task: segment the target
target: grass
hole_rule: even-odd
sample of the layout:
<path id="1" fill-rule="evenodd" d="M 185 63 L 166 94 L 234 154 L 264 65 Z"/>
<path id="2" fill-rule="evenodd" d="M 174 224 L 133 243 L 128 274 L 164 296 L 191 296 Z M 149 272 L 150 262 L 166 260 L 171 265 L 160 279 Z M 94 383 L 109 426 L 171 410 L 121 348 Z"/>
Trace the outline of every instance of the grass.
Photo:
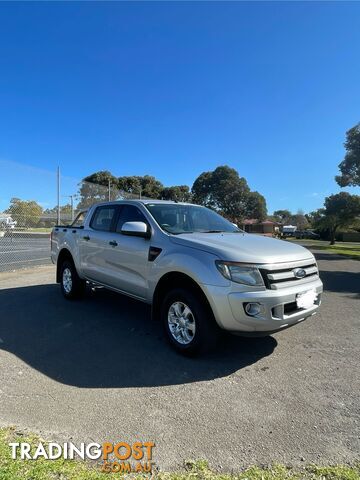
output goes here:
<path id="1" fill-rule="evenodd" d="M 33 227 L 35 228 L 31 228 L 26 231 L 33 232 L 43 232 L 50 233 L 52 229 L 53 228 L 39 227 Z"/>
<path id="2" fill-rule="evenodd" d="M 342 255 L 346 256 L 353 259 L 360 260 L 360 244 L 352 243 L 338 242 L 333 245 L 329 245 L 329 242 L 318 240 L 297 240 L 291 239 L 292 242 L 296 242 L 306 247 L 306 248 L 320 250 L 335 254 Z"/>
<path id="3" fill-rule="evenodd" d="M 120 474 L 102 473 L 99 465 L 91 465 L 83 461 L 69 460 L 28 460 L 12 459 L 8 442 L 30 442 L 34 449 L 40 439 L 34 435 L 23 436 L 10 427 L 6 429 L 0 429 L 0 480 L 100 480 L 118 478 Z M 212 471 L 205 460 L 185 462 L 183 471 L 170 473 L 160 472 L 152 474 L 152 480 L 360 480 L 360 464 L 350 466 L 344 465 L 328 466 L 324 467 L 312 465 L 299 469 L 290 468 L 283 465 L 275 465 L 265 468 L 253 466 L 240 472 L 228 474 L 221 474 Z M 135 474 L 125 476 L 144 480 L 145 475 Z"/>
<path id="4" fill-rule="evenodd" d="M 44 233 L 42 232 L 49 233 L 50 233 L 52 229 L 53 228 L 47 227 L 31 227 L 23 230 L 25 232 Z"/>

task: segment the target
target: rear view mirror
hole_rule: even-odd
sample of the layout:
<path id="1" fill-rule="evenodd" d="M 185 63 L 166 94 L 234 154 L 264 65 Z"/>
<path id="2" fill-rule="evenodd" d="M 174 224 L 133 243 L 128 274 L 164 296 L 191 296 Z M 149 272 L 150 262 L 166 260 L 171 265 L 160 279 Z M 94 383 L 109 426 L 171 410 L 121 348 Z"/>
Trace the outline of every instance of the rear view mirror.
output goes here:
<path id="1" fill-rule="evenodd" d="M 151 234 L 149 228 L 147 224 L 143 222 L 125 222 L 122 227 L 121 229 L 121 233 L 125 235 L 142 237 L 145 238 L 150 238 Z"/>

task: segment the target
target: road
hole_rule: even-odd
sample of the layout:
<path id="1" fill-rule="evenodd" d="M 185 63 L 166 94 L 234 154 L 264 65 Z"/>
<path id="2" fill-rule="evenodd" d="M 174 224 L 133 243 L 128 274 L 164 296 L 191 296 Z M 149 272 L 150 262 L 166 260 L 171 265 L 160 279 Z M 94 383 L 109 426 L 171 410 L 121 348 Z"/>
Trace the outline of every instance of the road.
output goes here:
<path id="1" fill-rule="evenodd" d="M 9 271 L 41 265 L 51 264 L 50 255 L 50 241 L 48 236 L 29 238 L 22 238 L 19 236 L 13 237 L 15 238 L 7 237 L 0 238 L 0 272 Z"/>
<path id="2" fill-rule="evenodd" d="M 22 275 L 4 272 L 0 277 L 0 424 L 36 431 L 49 440 L 83 442 L 155 440 L 154 459 L 161 469 L 177 469 L 187 459 L 207 458 L 214 468 L 228 471 L 251 464 L 268 464 L 274 462 L 292 464 L 349 462 L 359 458 L 360 324 L 360 262 L 319 252 L 318 260 L 326 290 L 320 313 L 302 324 L 272 336 L 261 339 L 226 338 L 217 352 L 198 359 L 183 358 L 169 348 L 162 335 L 160 325 L 150 320 L 148 306 L 104 290 L 89 293 L 86 299 L 78 302 L 68 302 L 61 297 L 58 285 L 54 284 L 54 266 L 25 271 Z"/>

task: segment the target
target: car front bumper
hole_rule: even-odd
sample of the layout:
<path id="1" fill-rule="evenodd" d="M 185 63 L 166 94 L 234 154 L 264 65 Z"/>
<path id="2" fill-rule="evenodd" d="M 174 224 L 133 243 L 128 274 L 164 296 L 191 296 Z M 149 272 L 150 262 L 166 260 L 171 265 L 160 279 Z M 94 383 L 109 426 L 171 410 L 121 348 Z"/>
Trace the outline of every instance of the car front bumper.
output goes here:
<path id="1" fill-rule="evenodd" d="M 202 286 L 212 308 L 216 320 L 221 328 L 237 333 L 257 333 L 261 334 L 273 333 L 298 323 L 315 314 L 320 306 L 323 287 L 321 280 L 318 277 L 315 281 L 278 290 L 265 289 L 252 292 L 237 292 L 227 288 L 207 285 Z M 315 290 L 317 297 L 313 305 L 310 308 L 302 309 L 297 308 L 296 301 L 297 295 L 310 290 Z M 246 313 L 244 308 L 245 304 L 255 302 L 261 304 L 261 313 L 252 317 Z"/>

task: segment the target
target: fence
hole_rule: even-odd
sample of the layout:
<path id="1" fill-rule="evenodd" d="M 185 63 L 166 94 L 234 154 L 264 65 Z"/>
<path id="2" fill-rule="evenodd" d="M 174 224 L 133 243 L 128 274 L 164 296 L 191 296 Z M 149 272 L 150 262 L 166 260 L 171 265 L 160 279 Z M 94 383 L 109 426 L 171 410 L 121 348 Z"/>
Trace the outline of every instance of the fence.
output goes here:
<path id="1" fill-rule="evenodd" d="M 141 197 L 141 192 L 128 193 L 116 188 L 112 184 L 102 185 L 82 181 L 74 178 L 12 162 L 0 161 L 0 272 L 28 268 L 33 266 L 51 264 L 50 255 L 50 233 L 53 226 L 57 224 L 65 225 L 71 223 L 79 211 L 101 201 L 137 198 Z"/>

